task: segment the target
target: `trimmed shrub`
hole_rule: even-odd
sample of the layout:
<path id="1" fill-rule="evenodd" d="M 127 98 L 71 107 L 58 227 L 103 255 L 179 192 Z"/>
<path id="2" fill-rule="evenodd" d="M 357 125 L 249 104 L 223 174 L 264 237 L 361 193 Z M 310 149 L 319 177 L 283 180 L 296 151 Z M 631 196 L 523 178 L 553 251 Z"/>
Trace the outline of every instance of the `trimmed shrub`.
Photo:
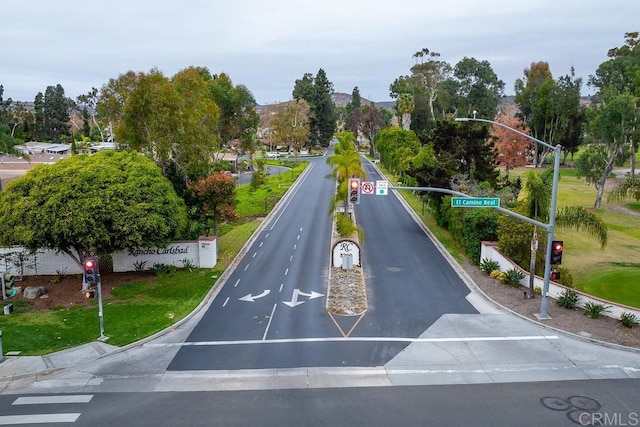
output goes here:
<path id="1" fill-rule="evenodd" d="M 597 318 L 603 313 L 607 312 L 610 307 L 606 306 L 602 303 L 595 303 L 590 301 L 585 304 L 585 314 L 589 317 L 593 319 Z"/>
<path id="2" fill-rule="evenodd" d="M 503 282 L 509 286 L 516 287 L 520 286 L 520 282 L 526 275 L 516 268 L 513 268 L 508 270 L 504 273 L 504 277 Z"/>
<path id="3" fill-rule="evenodd" d="M 619 320 L 624 327 L 631 328 L 639 323 L 636 315 L 632 313 L 628 312 L 623 312 L 621 315 Z"/>
<path id="4" fill-rule="evenodd" d="M 570 289 L 566 289 L 559 297 L 556 301 L 556 304 L 562 307 L 569 309 L 574 309 L 577 305 L 579 300 L 579 296 L 576 291 Z"/>
<path id="5" fill-rule="evenodd" d="M 500 266 L 498 262 L 490 259 L 484 258 L 480 263 L 479 267 L 481 271 L 488 275 L 495 270 L 499 271 Z"/>

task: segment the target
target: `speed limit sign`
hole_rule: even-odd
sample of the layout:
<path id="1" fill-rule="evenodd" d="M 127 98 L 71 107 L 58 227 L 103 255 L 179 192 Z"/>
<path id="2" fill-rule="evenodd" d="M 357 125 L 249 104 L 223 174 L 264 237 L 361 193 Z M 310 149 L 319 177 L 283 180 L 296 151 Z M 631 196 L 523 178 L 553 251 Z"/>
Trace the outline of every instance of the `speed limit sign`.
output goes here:
<path id="1" fill-rule="evenodd" d="M 373 194 L 374 192 L 374 183 L 372 182 L 363 182 L 361 188 L 362 194 Z"/>

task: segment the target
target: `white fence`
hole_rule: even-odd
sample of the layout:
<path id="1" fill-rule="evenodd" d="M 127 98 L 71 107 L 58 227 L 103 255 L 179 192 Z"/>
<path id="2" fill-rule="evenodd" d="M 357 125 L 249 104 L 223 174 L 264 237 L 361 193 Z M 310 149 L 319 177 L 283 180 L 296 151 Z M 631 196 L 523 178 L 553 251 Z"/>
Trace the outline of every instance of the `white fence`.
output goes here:
<path id="1" fill-rule="evenodd" d="M 481 260 L 487 259 L 497 261 L 502 272 L 515 268 L 521 271 L 525 274 L 525 278 L 521 280 L 521 284 L 528 287 L 530 274 L 518 266 L 512 261 L 499 252 L 496 242 L 482 242 L 481 253 Z M 576 290 L 576 292 L 579 296 L 578 306 L 583 308 L 587 302 L 600 304 L 604 304 L 608 307 L 608 311 L 602 314 L 612 318 L 620 319 L 620 315 L 624 312 L 635 314 L 640 319 L 640 309 L 635 308 L 604 300 Z M 557 299 L 567 288 L 567 287 L 558 283 L 550 281 L 547 296 Z M 544 279 L 535 275 L 534 282 L 534 286 L 538 286 L 543 290 Z"/>
<path id="2" fill-rule="evenodd" d="M 177 267 L 182 267 L 186 264 L 199 268 L 214 268 L 217 262 L 217 242 L 215 237 L 202 237 L 197 241 L 180 241 L 174 242 L 165 248 L 132 248 L 112 254 L 113 272 L 121 272 L 150 269 L 155 264 L 173 265 Z M 0 271 L 6 271 L 18 276 L 69 274 L 82 274 L 82 268 L 68 255 L 50 250 L 41 250 L 32 255 L 22 246 L 0 248 Z"/>

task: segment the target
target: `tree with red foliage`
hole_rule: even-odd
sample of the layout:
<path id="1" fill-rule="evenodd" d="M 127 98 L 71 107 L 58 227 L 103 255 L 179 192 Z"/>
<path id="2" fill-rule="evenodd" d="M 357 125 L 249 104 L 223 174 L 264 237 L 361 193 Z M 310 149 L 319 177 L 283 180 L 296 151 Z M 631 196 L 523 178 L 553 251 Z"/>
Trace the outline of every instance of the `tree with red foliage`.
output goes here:
<path id="1" fill-rule="evenodd" d="M 523 166 L 527 164 L 527 157 L 531 141 L 525 137 L 502 127 L 494 124 L 491 131 L 491 136 L 494 141 L 494 146 L 498 154 L 497 160 L 499 165 L 505 168 L 507 175 L 510 169 Z M 529 134 L 529 130 L 523 126 L 522 120 L 515 115 L 516 111 L 515 105 L 502 108 L 495 121 L 524 133 Z"/>
<path id="2" fill-rule="evenodd" d="M 227 221 L 234 221 L 237 217 L 235 211 L 235 193 L 236 183 L 234 178 L 229 172 L 223 171 L 218 171 L 203 178 L 193 185 L 193 190 L 206 216 L 213 217 L 214 225 L 214 234 L 217 239 L 220 220 Z"/>

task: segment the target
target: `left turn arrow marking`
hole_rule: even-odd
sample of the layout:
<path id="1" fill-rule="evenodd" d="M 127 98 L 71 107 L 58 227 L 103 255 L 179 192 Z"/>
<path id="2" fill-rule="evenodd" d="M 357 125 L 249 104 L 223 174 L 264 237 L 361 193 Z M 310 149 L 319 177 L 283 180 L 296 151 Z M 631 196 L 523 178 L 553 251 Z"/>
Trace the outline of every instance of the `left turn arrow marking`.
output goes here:
<path id="1" fill-rule="evenodd" d="M 239 298 L 239 300 L 244 301 L 251 302 L 255 302 L 255 300 L 266 296 L 270 293 L 269 289 L 265 290 L 261 293 L 261 294 L 253 296 L 251 293 Z"/>

